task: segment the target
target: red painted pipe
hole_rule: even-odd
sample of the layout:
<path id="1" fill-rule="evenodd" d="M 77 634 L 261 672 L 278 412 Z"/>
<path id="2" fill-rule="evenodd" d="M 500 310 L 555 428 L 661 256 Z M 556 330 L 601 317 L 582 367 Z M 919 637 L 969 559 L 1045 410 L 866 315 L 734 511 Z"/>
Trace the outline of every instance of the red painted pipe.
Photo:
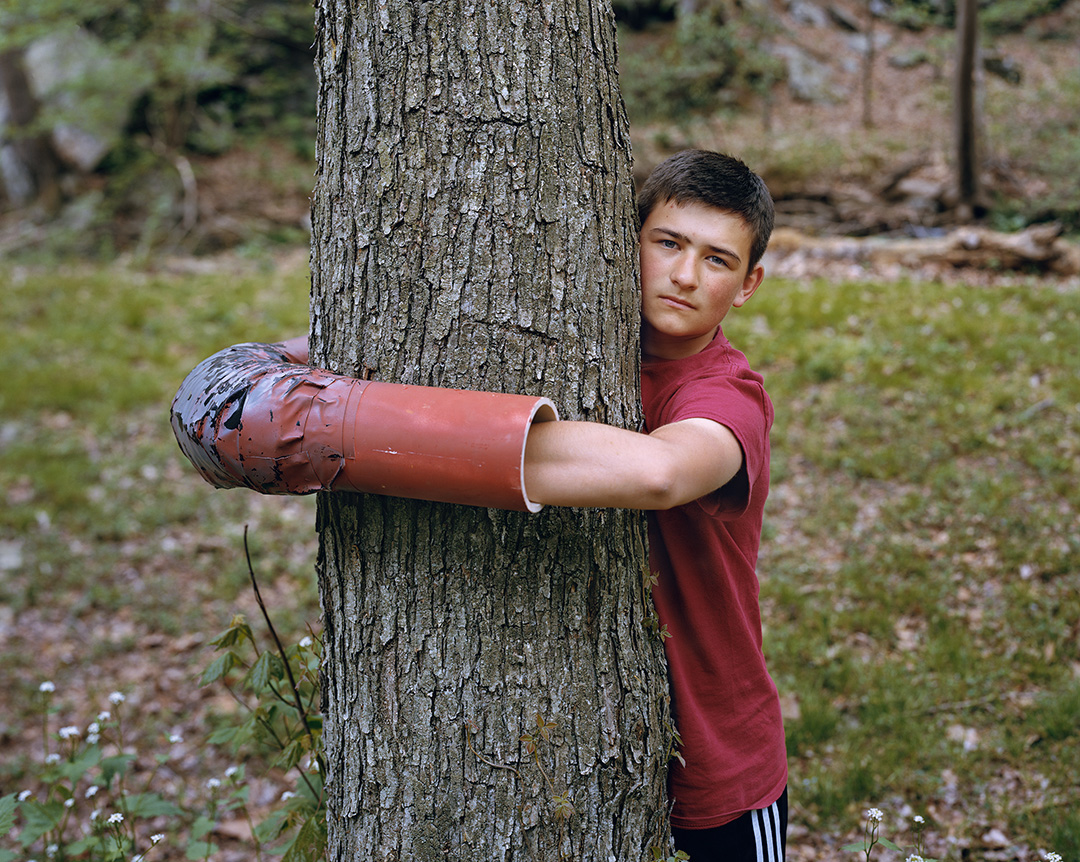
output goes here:
<path id="1" fill-rule="evenodd" d="M 268 494 L 306 494 L 321 490 L 345 490 L 524 511 L 538 512 L 542 506 L 529 500 L 524 485 L 524 444 L 532 422 L 557 420 L 555 405 L 547 398 L 365 381 L 307 367 L 307 338 L 276 344 L 251 343 L 232 346 L 204 360 L 187 376 L 172 402 L 171 424 L 182 451 L 206 480 L 219 488 L 246 487 Z"/>

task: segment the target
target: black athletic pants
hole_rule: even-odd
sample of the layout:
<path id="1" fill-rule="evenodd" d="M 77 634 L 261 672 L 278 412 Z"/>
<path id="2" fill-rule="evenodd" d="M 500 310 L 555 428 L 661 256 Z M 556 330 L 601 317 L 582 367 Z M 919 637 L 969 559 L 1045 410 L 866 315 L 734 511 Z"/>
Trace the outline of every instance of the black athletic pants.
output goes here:
<path id="1" fill-rule="evenodd" d="M 787 810 L 787 789 L 780 798 L 768 807 L 748 812 L 732 822 L 716 828 L 697 830 L 673 828 L 675 848 L 689 854 L 690 862 L 783 862 L 786 848 Z"/>

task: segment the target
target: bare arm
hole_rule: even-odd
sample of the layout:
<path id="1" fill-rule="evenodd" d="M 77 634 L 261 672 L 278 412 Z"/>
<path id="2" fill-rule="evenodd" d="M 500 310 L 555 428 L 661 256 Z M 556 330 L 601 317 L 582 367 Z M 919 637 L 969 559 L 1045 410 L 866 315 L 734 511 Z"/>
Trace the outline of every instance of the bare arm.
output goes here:
<path id="1" fill-rule="evenodd" d="M 742 448 L 729 428 L 708 419 L 689 419 L 662 427 L 647 435 L 596 423 L 562 421 L 534 423 L 527 438 L 525 457 L 525 483 L 530 499 L 547 505 L 645 509 L 666 509 L 695 500 L 727 484 L 742 466 Z"/>

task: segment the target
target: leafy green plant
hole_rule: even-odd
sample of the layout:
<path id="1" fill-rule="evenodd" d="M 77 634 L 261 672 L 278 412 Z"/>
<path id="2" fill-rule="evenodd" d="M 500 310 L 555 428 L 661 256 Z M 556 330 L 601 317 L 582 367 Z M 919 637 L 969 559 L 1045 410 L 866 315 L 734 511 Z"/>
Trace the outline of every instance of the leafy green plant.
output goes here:
<path id="1" fill-rule="evenodd" d="M 843 850 L 849 852 L 862 852 L 868 862 L 875 847 L 879 845 L 898 852 L 902 849 L 891 841 L 879 835 L 879 829 L 884 813 L 878 808 L 870 808 L 865 813 L 864 836 L 862 841 L 844 846 Z"/>
<path id="2" fill-rule="evenodd" d="M 313 157 L 315 80 L 310 47 L 315 33 L 310 5 L 296 0 L 251 0 L 240 5 L 213 0 L 175 0 L 165 3 L 118 0 L 16 0 L 0 5 L 0 51 L 14 49 L 49 53 L 37 66 L 48 70 L 49 82 L 35 96 L 41 107 L 24 134 L 49 134 L 70 128 L 96 141 L 104 152 L 87 168 L 98 175 L 93 183 L 77 181 L 56 187 L 71 201 L 42 240 L 51 253 L 107 256 L 128 248 L 143 256 L 159 248 L 197 245 L 198 179 L 191 159 L 198 155 L 221 154 L 265 133 L 272 122 L 275 140 L 291 142 L 297 154 Z"/>
<path id="3" fill-rule="evenodd" d="M 171 150 L 186 148 L 220 151 L 240 129 L 261 127 L 270 120 L 289 126 L 285 112 L 313 105 L 315 80 L 310 51 L 314 21 L 309 5 L 297 0 L 251 0 L 242 4 L 200 0 L 176 0 L 167 4 L 121 0 L 15 0 L 0 7 L 0 50 L 23 47 L 47 38 L 64 38 L 83 32 L 79 50 L 94 60 L 76 75 L 63 75 L 57 84 L 63 91 L 60 98 L 50 100 L 40 122 L 49 129 L 58 122 L 87 122 L 87 115 L 106 114 L 114 108 L 117 92 L 142 94 L 132 116 L 133 126 Z M 312 120 L 307 121 L 306 133 L 312 132 Z"/>
<path id="4" fill-rule="evenodd" d="M 995 34 L 1019 30 L 1034 18 L 1048 14 L 1061 6 L 1065 0 L 998 0 L 998 2 L 980 4 L 979 16 L 981 25 L 988 33 Z M 918 31 L 933 27 L 951 28 L 955 26 L 956 10 L 955 0 L 940 2 L 933 0 L 894 0 L 883 7 L 887 18 L 902 26 Z"/>
<path id="5" fill-rule="evenodd" d="M 223 778 L 210 778 L 195 801 L 166 797 L 157 787 L 159 773 L 171 770 L 171 750 L 154 753 L 152 770 L 139 772 L 134 767 L 142 757 L 125 739 L 125 695 L 118 691 L 109 695 L 110 710 L 100 711 L 84 728 L 73 723 L 50 732 L 55 684 L 46 680 L 39 688 L 43 759 L 38 768 L 30 771 L 27 789 L 0 798 L 0 840 L 5 835 L 25 853 L 39 850 L 44 857 L 103 862 L 147 859 L 169 837 L 161 823 L 172 823 L 173 838 L 183 844 L 188 860 L 208 860 L 218 851 L 213 832 L 226 817 L 247 820 L 258 861 L 267 853 L 283 853 L 289 862 L 314 862 L 323 858 L 326 844 L 325 805 L 322 789 L 321 717 L 313 708 L 319 689 L 320 644 L 312 633 L 288 648 L 282 643 L 264 604 L 252 566 L 245 533 L 248 572 L 274 648 L 261 650 L 252 628 L 239 616 L 214 643 L 220 653 L 200 676 L 202 685 L 224 685 L 242 707 L 241 717 L 210 733 L 209 744 L 229 746 L 239 762 L 225 770 Z M 256 824 L 250 809 L 245 760 L 269 755 L 270 767 L 297 773 L 296 791 L 286 791 L 268 815 Z M 0 862 L 12 862 L 20 856 L 0 844 Z M 163 740 L 168 750 L 184 741 L 174 734 Z"/>
<path id="6" fill-rule="evenodd" d="M 157 818 L 173 818 L 183 814 L 183 809 L 152 789 L 157 772 L 168 764 L 171 755 L 165 752 L 154 755 L 154 768 L 136 783 L 131 769 L 138 756 L 125 744 L 123 705 L 127 697 L 118 690 L 109 696 L 110 709 L 100 711 L 84 728 L 76 724 L 65 725 L 53 733 L 48 730 L 53 708 L 54 683 L 47 681 L 40 684 L 43 759 L 28 788 L 0 799 L 0 836 L 9 833 L 18 823 L 15 840 L 25 853 L 37 847 L 45 857 L 52 858 L 62 851 L 62 858 L 111 862 L 128 859 L 140 849 L 145 855 L 165 838 L 165 833 L 156 831 L 147 838 L 145 828 Z M 0 847 L 0 862 L 10 862 L 18 857 L 13 850 Z M 170 746 L 179 740 L 165 740 Z"/>
<path id="7" fill-rule="evenodd" d="M 712 9 L 680 17 L 672 40 L 663 48 L 660 63 L 654 55 L 624 54 L 621 88 L 632 123 L 647 123 L 665 120 L 685 121 L 688 115 L 703 114 L 730 107 L 753 95 L 764 96 L 782 76 L 782 63 L 758 47 L 773 30 L 772 18 L 751 9 L 743 9 L 727 20 L 719 19 Z"/>
<path id="8" fill-rule="evenodd" d="M 244 720 L 213 732 L 208 741 L 229 746 L 236 752 L 252 748 L 271 752 L 271 766 L 298 774 L 297 790 L 282 800 L 285 804 L 253 830 L 259 843 L 276 841 L 290 833 L 284 849 L 287 858 L 296 862 L 321 859 L 326 847 L 325 798 L 323 793 L 322 716 L 318 711 L 321 644 L 312 632 L 289 649 L 282 643 L 263 600 L 253 568 L 245 528 L 244 547 L 251 584 L 275 648 L 261 650 L 251 627 L 242 617 L 235 617 L 228 629 L 212 642 L 220 653 L 200 677 L 202 686 L 222 682 L 241 708 Z"/>
<path id="9" fill-rule="evenodd" d="M 666 855 L 661 848 L 654 846 L 650 848 L 649 862 L 687 862 L 691 857 L 683 851 L 677 851 L 673 854 Z"/>

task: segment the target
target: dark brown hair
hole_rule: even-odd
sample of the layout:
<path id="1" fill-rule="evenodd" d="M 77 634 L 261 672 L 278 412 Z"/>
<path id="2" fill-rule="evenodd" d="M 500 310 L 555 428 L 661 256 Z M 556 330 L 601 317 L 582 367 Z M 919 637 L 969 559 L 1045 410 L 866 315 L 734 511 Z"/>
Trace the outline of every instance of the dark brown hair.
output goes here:
<path id="1" fill-rule="evenodd" d="M 640 223 L 644 223 L 654 207 L 673 201 L 678 204 L 699 203 L 742 218 L 752 233 L 751 250 L 748 271 L 755 267 L 765 252 L 774 224 L 774 208 L 772 198 L 764 181 L 736 157 L 711 151 L 691 149 L 679 152 L 665 160 L 653 171 L 640 190 L 637 200 Z"/>

